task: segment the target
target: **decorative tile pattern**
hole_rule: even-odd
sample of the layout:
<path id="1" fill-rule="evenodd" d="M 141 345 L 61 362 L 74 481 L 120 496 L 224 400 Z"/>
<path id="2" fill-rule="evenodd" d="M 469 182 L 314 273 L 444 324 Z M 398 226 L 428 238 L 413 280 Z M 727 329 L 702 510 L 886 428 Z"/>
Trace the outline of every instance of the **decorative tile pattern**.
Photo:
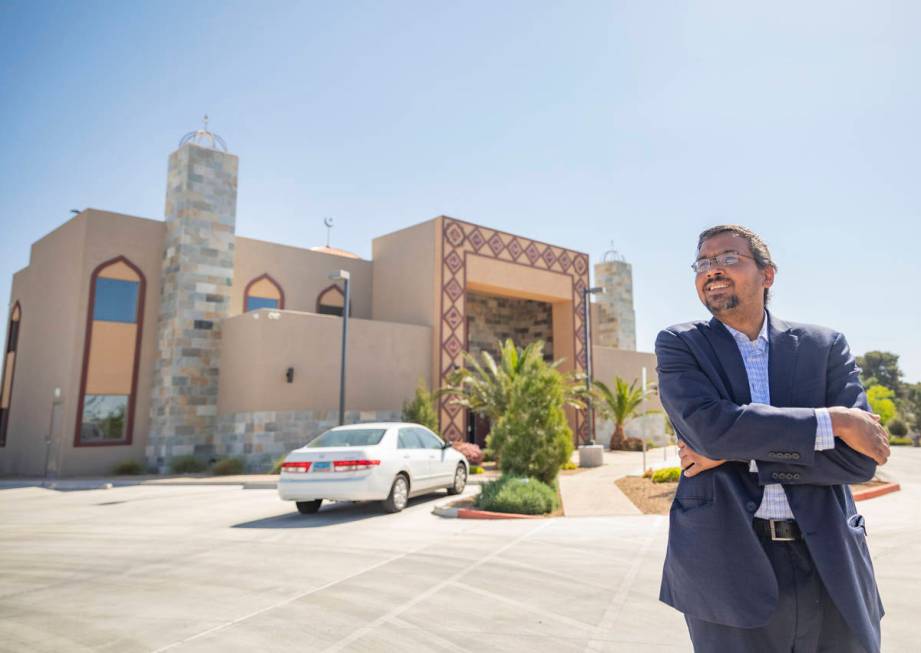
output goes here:
<path id="1" fill-rule="evenodd" d="M 453 219 L 445 218 L 442 234 L 442 279 L 439 366 L 441 373 L 440 384 L 445 384 L 447 375 L 463 363 L 463 352 L 467 338 L 466 328 L 466 254 L 475 254 L 537 269 L 566 275 L 572 280 L 573 332 L 580 335 L 570 343 L 554 343 L 554 358 L 564 357 L 576 362 L 576 370 L 585 370 L 586 350 L 583 336 L 583 300 L 582 289 L 588 285 L 588 257 L 584 254 Z M 463 440 L 466 429 L 466 411 L 450 405 L 444 399 L 440 406 L 440 421 L 442 434 L 449 440 Z M 575 412 L 575 434 L 580 438 L 588 432 L 582 412 Z"/>

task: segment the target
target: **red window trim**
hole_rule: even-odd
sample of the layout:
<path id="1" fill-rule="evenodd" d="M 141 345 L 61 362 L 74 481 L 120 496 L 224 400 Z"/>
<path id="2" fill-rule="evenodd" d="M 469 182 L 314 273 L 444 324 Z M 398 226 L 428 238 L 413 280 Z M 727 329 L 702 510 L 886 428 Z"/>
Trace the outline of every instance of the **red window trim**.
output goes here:
<path id="1" fill-rule="evenodd" d="M 263 279 L 267 280 L 277 288 L 280 296 L 278 310 L 284 310 L 285 306 L 285 295 L 282 285 L 275 280 L 272 276 L 267 273 L 265 273 L 251 280 L 244 289 L 242 311 L 243 313 L 247 312 L 246 308 L 250 290 L 251 287 Z"/>
<path id="2" fill-rule="evenodd" d="M 343 299 L 343 305 L 344 303 L 344 292 L 340 286 L 334 283 L 324 288 L 318 293 L 316 301 L 316 313 L 320 313 L 321 299 L 328 291 L 335 290 Z M 352 311 L 352 303 L 350 300 L 349 314 L 351 317 Z M 328 304 L 326 305 L 332 307 L 332 306 Z"/>
<path id="3" fill-rule="evenodd" d="M 77 409 L 74 439 L 74 447 L 125 446 L 132 444 L 140 358 L 143 328 L 143 321 L 146 290 L 146 277 L 140 269 L 124 256 L 118 256 L 99 264 L 93 271 L 90 278 L 90 290 L 85 331 L 83 359 Z M 80 438 L 87 380 L 94 310 L 96 281 L 100 272 L 104 269 L 118 262 L 123 262 L 139 276 L 138 299 L 136 313 L 136 323 L 137 327 L 131 385 L 131 391 L 129 395 L 126 422 L 126 438 L 119 440 L 92 442 L 82 442 Z"/>
<path id="4" fill-rule="evenodd" d="M 9 404 L 0 417 L 0 447 L 6 447 L 8 426 L 12 403 L 14 383 L 16 367 L 16 361 L 18 357 L 18 345 L 22 332 L 22 321 L 23 313 L 20 302 L 16 300 L 9 314 L 7 335 L 3 349 L 3 364 L 0 368 L 0 394 L 3 390 L 2 385 L 6 378 L 6 362 L 12 333 L 13 315 L 18 311 L 19 313 L 17 339 L 17 345 L 13 359 L 12 369 L 10 371 Z"/>

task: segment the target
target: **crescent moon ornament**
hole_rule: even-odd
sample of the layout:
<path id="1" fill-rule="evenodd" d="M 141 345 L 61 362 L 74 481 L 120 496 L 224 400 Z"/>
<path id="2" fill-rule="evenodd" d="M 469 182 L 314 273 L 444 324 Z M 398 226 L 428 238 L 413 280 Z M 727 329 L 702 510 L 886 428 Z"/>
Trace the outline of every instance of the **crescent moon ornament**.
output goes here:
<path id="1" fill-rule="evenodd" d="M 326 247 L 329 248 L 330 246 L 330 238 L 331 230 L 333 227 L 333 218 L 329 217 L 323 219 L 324 224 L 327 228 L 327 238 Z"/>
<path id="2" fill-rule="evenodd" d="M 324 225 L 329 228 L 333 227 L 333 219 L 331 218 L 325 218 L 324 221 Z"/>

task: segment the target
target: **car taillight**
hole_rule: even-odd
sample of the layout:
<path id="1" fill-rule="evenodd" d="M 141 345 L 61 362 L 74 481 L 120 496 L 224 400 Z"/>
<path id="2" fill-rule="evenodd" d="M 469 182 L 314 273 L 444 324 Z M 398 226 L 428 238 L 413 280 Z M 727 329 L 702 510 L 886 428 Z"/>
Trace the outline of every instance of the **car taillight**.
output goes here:
<path id="1" fill-rule="evenodd" d="M 341 460 L 333 461 L 333 465 L 334 471 L 356 471 L 369 469 L 380 464 L 380 460 Z"/>
<path id="2" fill-rule="evenodd" d="M 284 462 L 281 467 L 282 472 L 295 473 L 305 473 L 309 471 L 312 462 Z"/>

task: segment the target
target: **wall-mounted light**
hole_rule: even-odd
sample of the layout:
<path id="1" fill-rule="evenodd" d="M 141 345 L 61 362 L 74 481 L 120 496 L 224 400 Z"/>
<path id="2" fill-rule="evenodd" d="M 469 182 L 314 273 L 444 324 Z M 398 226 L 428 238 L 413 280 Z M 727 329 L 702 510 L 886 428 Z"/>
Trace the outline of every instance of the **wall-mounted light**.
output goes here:
<path id="1" fill-rule="evenodd" d="M 289 366 L 286 370 L 285 375 L 286 381 L 287 383 L 291 383 L 293 382 L 294 374 L 294 368 Z"/>

